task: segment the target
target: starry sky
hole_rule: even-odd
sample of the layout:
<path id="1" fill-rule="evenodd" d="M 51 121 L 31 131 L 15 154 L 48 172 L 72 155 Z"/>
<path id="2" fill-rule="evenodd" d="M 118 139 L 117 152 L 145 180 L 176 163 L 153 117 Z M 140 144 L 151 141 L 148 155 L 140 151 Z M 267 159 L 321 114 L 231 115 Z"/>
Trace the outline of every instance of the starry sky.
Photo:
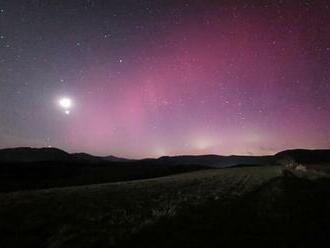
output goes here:
<path id="1" fill-rule="evenodd" d="M 330 2 L 326 0 L 313 1 L 293 0 L 262 1 L 218 0 L 171 0 L 85 0 L 75 1 L 53 0 L 0 0 L 0 148 L 23 146 L 43 147 L 52 146 L 72 152 L 86 152 L 98 155 L 113 155 L 131 158 L 153 157 L 181 154 L 271 154 L 287 148 L 330 148 Z"/>

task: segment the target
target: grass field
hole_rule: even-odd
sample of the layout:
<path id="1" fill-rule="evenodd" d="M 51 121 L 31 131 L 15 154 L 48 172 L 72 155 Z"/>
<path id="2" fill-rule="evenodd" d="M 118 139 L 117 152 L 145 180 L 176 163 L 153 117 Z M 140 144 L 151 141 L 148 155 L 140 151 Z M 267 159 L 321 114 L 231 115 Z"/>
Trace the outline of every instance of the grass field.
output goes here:
<path id="1" fill-rule="evenodd" d="M 223 206 L 247 193 L 253 191 L 266 182 L 281 175 L 281 167 L 271 166 L 273 167 L 250 167 L 226 169 L 217 169 L 200 171 L 152 179 L 74 187 L 58 188 L 43 190 L 0 194 L 0 247 L 9 247 L 115 247 L 125 243 L 132 236 L 164 219 L 170 219 L 183 212 L 188 208 L 201 206 L 208 202 L 220 202 Z"/>

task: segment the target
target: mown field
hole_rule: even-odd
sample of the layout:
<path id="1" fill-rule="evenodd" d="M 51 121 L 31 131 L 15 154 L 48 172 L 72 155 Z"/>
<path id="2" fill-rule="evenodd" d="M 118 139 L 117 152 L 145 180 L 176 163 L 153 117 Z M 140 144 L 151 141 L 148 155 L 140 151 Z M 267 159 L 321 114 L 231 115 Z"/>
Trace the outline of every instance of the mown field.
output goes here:
<path id="1" fill-rule="evenodd" d="M 281 167 L 251 167 L 227 169 L 219 169 L 207 170 L 151 179 L 95 185 L 10 193 L 0 194 L 0 247 L 107 247 L 125 246 L 129 240 L 141 231 L 158 223 L 165 219 L 172 219 L 191 208 L 197 207 L 210 202 L 220 202 L 224 205 L 228 204 L 243 195 L 254 190 L 264 183 L 281 174 Z"/>

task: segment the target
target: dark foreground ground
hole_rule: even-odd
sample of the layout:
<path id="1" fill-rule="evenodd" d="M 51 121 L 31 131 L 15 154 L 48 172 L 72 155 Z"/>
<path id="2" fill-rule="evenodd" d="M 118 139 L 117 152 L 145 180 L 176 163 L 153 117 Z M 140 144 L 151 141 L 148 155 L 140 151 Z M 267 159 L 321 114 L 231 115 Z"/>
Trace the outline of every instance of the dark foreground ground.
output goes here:
<path id="1" fill-rule="evenodd" d="M 276 166 L 205 170 L 152 179 L 104 184 L 9 193 L 0 194 L 0 247 L 46 247 L 51 248 L 66 247 L 209 247 L 261 246 L 266 247 L 314 247 L 330 240 L 330 181 L 325 174 L 306 176 L 309 172 L 302 174 L 282 174 L 282 167 Z"/>
<path id="2" fill-rule="evenodd" d="M 311 182 L 304 179 L 290 178 L 274 178 L 269 182 L 252 192 L 228 204 L 218 201 L 211 201 L 197 207 L 188 207 L 182 211 L 174 218 L 166 218 L 151 226 L 146 227 L 122 245 L 122 247 L 156 247 L 176 247 L 283 247 L 315 247 L 330 243 L 330 216 L 329 212 L 330 202 L 330 182 L 322 180 Z"/>

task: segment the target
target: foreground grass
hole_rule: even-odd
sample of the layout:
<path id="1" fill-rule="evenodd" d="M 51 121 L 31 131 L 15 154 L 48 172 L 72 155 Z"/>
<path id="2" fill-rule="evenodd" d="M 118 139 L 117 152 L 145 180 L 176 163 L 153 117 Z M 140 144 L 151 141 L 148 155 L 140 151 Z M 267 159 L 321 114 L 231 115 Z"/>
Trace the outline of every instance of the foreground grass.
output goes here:
<path id="1" fill-rule="evenodd" d="M 329 177 L 320 177 L 311 179 L 306 174 L 298 176 L 293 175 L 283 176 L 273 178 L 254 190 L 230 201 L 215 201 L 211 200 L 196 206 L 187 206 L 180 210 L 174 218 L 162 218 L 154 224 L 147 226 L 120 244 L 120 247 L 163 248 L 171 247 L 190 248 L 199 248 L 206 247 L 210 248 L 227 247 L 323 247 L 330 242 L 330 216 L 329 212 L 330 202 L 330 182 Z"/>
<path id="2" fill-rule="evenodd" d="M 240 196 L 255 190 L 261 185 L 281 174 L 281 167 L 251 167 L 200 171 L 153 179 L 75 187 L 59 188 L 26 192 L 9 193 L 0 195 L 0 247 L 48 247 L 52 248 L 63 247 L 114 247 L 127 240 L 133 235 L 165 218 L 170 218 L 175 216 L 187 207 L 198 206 L 210 201 L 215 201 L 224 205 L 235 200 Z"/>

